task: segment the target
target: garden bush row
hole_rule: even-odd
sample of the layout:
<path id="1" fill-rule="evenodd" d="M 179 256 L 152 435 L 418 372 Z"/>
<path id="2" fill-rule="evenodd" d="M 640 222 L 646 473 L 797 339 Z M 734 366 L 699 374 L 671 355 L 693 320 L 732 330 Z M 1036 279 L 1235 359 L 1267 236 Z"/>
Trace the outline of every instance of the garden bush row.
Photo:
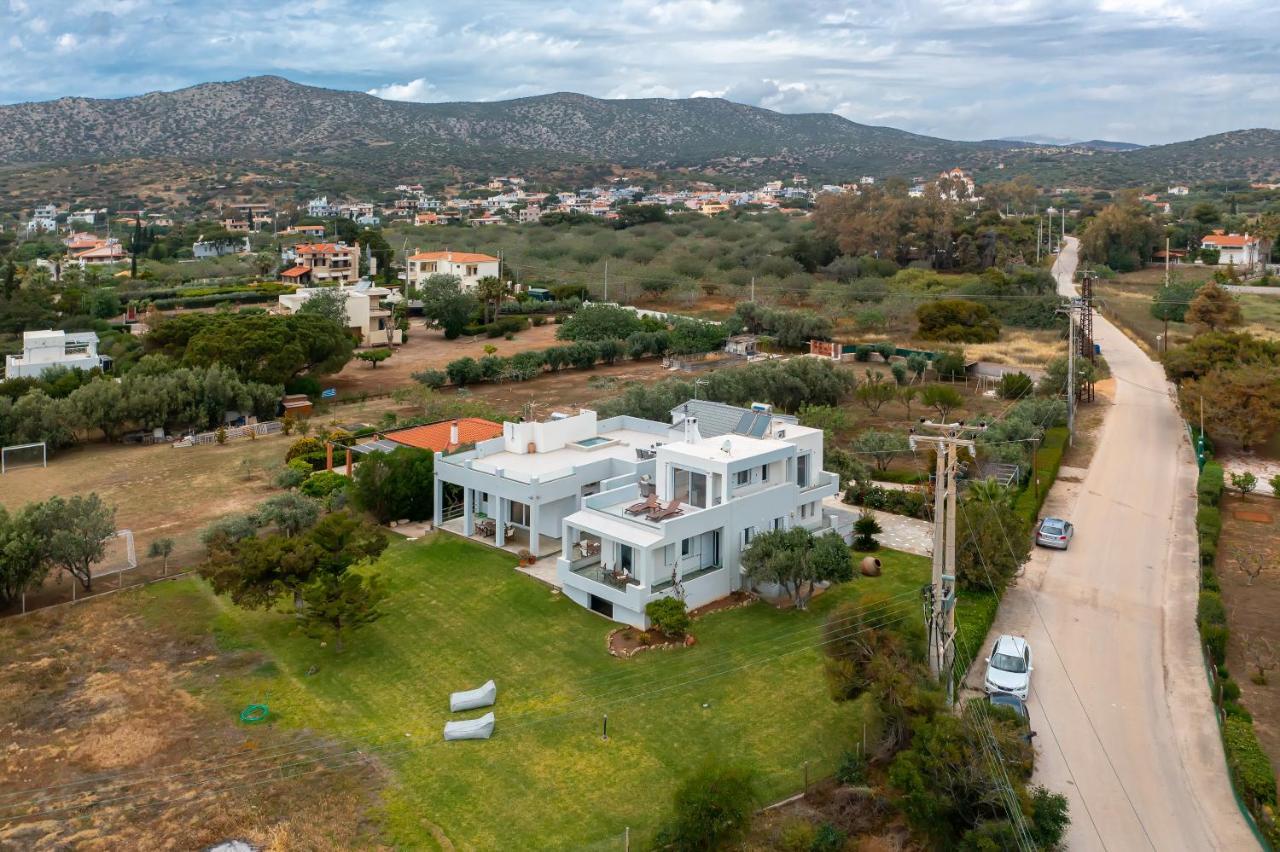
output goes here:
<path id="1" fill-rule="evenodd" d="M 431 388 L 438 388 L 448 384 L 460 387 L 486 381 L 526 381 L 534 378 L 546 368 L 554 372 L 566 367 L 589 369 L 600 363 L 611 364 L 624 357 L 636 359 L 667 354 L 671 341 L 665 332 L 636 332 L 625 340 L 577 341 L 567 345 L 523 352 L 510 356 L 487 355 L 478 359 L 466 357 L 449 362 L 444 371 L 428 370 L 412 374 L 415 380 Z"/>
<path id="2" fill-rule="evenodd" d="M 1221 596 L 1215 565 L 1222 523 L 1220 505 L 1225 488 L 1224 469 L 1220 463 L 1209 459 L 1201 469 L 1197 484 L 1197 504 L 1196 524 L 1201 572 L 1201 587 L 1197 609 L 1197 627 L 1215 674 L 1212 696 L 1219 713 L 1225 756 L 1234 786 L 1269 844 L 1274 848 L 1280 845 L 1280 828 L 1277 824 L 1274 811 L 1277 803 L 1276 778 L 1270 760 L 1257 739 L 1250 713 L 1239 703 L 1240 689 L 1225 667 L 1229 630 L 1226 607 Z"/>

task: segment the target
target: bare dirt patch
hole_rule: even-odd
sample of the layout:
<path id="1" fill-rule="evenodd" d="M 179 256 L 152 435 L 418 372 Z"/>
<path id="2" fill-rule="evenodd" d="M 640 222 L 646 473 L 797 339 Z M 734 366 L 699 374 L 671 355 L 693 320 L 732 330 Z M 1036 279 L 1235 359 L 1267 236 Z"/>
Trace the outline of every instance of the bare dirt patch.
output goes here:
<path id="1" fill-rule="evenodd" d="M 386 393 L 413 384 L 411 373 L 432 369 L 442 370 L 451 361 L 465 357 L 480 358 L 486 354 L 485 346 L 494 346 L 496 355 L 507 357 L 524 351 L 545 349 L 558 344 L 555 334 L 559 326 L 549 321 L 544 326 L 533 326 L 514 335 L 514 339 L 478 337 L 465 337 L 452 341 L 446 340 L 438 330 L 427 328 L 416 318 L 412 323 L 408 340 L 402 345 L 394 348 L 393 356 L 376 367 L 354 358 L 339 374 L 322 380 L 324 386 L 338 389 L 339 398 Z"/>
<path id="2" fill-rule="evenodd" d="M 1063 455 L 1062 466 L 1087 469 L 1094 453 L 1107 415 L 1114 403 L 1116 384 L 1114 379 L 1106 379 L 1095 383 L 1095 400 L 1091 403 L 1082 403 L 1077 408 L 1074 439 Z"/>
<path id="3" fill-rule="evenodd" d="M 1227 613 L 1230 632 L 1227 653 L 1227 668 L 1241 688 L 1241 703 L 1253 716 L 1255 730 L 1274 767 L 1280 772 L 1280 670 L 1269 671 L 1266 683 L 1259 684 L 1250 679 L 1257 671 L 1250 664 L 1249 645 L 1264 639 L 1280 650 L 1280 624 L 1275 617 L 1280 608 L 1280 514 L 1276 498 L 1254 495 L 1244 498 L 1229 493 L 1224 496 L 1222 506 L 1223 527 L 1219 543 L 1216 571 Z M 1252 583 L 1242 564 L 1252 555 L 1263 556 L 1266 566 Z"/>
<path id="4" fill-rule="evenodd" d="M 74 607 L 52 610 L 0 623 L 0 729 L 7 744 L 0 757 L 0 847 L 32 849 L 191 849 L 238 837 L 263 848 L 341 849 L 367 845 L 375 829 L 365 818 L 380 785 L 378 768 L 333 759 L 342 746 L 308 734 L 239 725 L 233 710 L 202 699 L 228 678 L 248 678 L 263 661 L 257 654 L 220 651 L 206 628 L 212 614 L 210 598 L 188 580 L 156 590 L 127 592 Z"/>

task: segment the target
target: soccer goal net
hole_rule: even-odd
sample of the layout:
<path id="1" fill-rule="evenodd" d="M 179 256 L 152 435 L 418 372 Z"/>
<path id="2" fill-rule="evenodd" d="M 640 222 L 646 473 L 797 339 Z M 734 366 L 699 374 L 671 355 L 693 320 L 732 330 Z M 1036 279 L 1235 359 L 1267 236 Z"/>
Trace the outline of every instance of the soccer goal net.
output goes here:
<path id="1" fill-rule="evenodd" d="M 47 467 L 47 449 L 45 441 L 32 443 L 7 446 L 0 448 L 0 475 L 23 467 Z"/>

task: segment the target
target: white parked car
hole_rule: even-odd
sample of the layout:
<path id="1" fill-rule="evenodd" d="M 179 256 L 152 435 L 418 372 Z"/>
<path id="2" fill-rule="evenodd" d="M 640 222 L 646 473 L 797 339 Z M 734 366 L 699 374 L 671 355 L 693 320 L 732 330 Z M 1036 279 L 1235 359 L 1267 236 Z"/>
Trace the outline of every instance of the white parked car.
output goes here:
<path id="1" fill-rule="evenodd" d="M 990 656 L 986 658 L 987 668 L 984 685 L 986 693 L 1009 693 L 1025 701 L 1028 697 L 1031 673 L 1033 669 L 1031 648 L 1024 638 L 1008 635 L 1001 635 L 995 642 Z"/>

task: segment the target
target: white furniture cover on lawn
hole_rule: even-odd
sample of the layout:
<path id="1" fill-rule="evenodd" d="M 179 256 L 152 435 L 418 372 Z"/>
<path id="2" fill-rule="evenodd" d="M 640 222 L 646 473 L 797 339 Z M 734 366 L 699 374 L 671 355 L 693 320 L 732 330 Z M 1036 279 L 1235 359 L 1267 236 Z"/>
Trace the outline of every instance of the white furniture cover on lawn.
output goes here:
<path id="1" fill-rule="evenodd" d="M 476 719 L 447 722 L 444 727 L 444 737 L 445 741 L 474 739 L 488 739 L 493 733 L 495 718 L 494 713 L 490 712 Z"/>
<path id="2" fill-rule="evenodd" d="M 496 698 L 496 683 L 491 679 L 478 688 L 466 691 L 455 692 L 450 695 L 450 711 L 455 712 L 476 709 L 493 705 Z"/>

